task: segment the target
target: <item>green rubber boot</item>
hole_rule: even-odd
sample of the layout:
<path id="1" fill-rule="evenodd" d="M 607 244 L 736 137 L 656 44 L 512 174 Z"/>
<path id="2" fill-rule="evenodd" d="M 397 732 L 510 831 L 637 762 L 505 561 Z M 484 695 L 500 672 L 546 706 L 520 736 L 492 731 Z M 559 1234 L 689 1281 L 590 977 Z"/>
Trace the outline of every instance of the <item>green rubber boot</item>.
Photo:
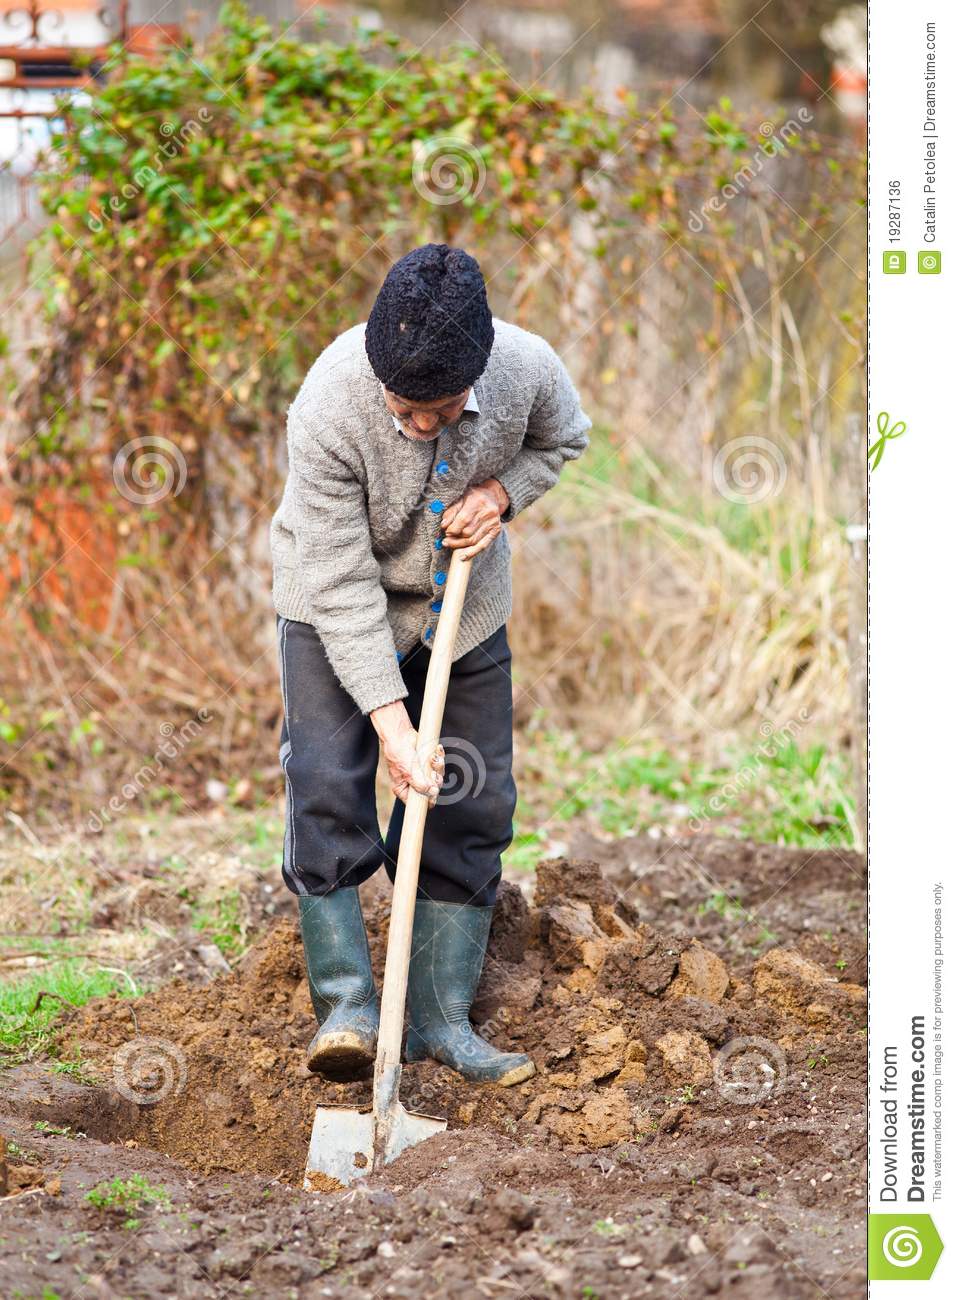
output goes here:
<path id="1" fill-rule="evenodd" d="M 406 1044 L 406 1061 L 411 1062 L 432 1058 L 453 1069 L 472 1082 L 495 1083 L 505 1087 L 522 1082 L 536 1073 L 533 1061 L 525 1054 L 501 1052 L 472 1029 L 468 1015 L 477 991 L 485 956 L 493 909 L 418 900 L 415 907 L 408 992 L 409 1029 Z"/>
<path id="2" fill-rule="evenodd" d="M 306 1063 L 309 1070 L 339 1080 L 358 1077 L 374 1062 L 379 1021 L 379 1005 L 371 968 L 370 953 L 357 888 L 342 888 L 324 896 L 300 897 L 300 920 L 311 998 L 320 1026 L 307 1051 Z"/>

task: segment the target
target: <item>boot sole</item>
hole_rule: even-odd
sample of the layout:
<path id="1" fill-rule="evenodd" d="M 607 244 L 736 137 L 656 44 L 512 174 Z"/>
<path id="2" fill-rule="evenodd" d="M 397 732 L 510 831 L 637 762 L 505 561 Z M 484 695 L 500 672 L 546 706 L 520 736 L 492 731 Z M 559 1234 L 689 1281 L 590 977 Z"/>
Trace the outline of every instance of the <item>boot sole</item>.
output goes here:
<path id="1" fill-rule="evenodd" d="M 370 1050 L 365 1040 L 353 1031 L 336 1031 L 322 1036 L 307 1056 L 306 1064 L 309 1071 L 341 1080 L 359 1077 L 374 1063 L 374 1050 Z"/>
<path id="2" fill-rule="evenodd" d="M 536 1065 L 530 1060 L 525 1063 L 509 1071 L 495 1082 L 500 1087 L 510 1087 L 525 1081 L 533 1076 L 536 1072 Z"/>

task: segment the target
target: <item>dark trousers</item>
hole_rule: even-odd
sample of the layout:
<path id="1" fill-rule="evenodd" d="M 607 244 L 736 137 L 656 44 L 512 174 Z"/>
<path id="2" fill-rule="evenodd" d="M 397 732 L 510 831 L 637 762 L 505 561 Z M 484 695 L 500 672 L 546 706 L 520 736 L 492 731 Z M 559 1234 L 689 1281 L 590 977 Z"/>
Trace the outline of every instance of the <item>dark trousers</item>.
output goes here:
<path id="1" fill-rule="evenodd" d="M 297 895 L 320 895 L 365 881 L 384 862 L 393 881 L 405 805 L 396 800 L 385 840 L 380 836 L 374 787 L 380 747 L 374 728 L 340 684 L 329 663 L 318 634 L 310 625 L 278 618 L 280 671 L 284 711 L 280 750 L 287 800 L 282 878 Z M 419 881 L 419 896 L 439 902 L 492 906 L 501 874 L 501 855 L 511 842 L 516 793 L 512 772 L 511 656 L 505 626 L 452 664 L 441 739 L 446 752 L 446 778 L 437 804 L 427 816 Z M 412 649 L 399 664 L 409 695 L 405 703 L 414 727 L 418 727 L 430 651 L 423 646 Z"/>

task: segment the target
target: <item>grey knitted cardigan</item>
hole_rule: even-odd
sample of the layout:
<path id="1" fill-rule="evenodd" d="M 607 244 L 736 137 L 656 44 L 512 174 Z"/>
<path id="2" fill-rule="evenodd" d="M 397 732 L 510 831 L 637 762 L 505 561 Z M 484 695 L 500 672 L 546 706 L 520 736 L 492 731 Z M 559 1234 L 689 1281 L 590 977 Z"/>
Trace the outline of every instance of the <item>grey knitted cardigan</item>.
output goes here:
<path id="1" fill-rule="evenodd" d="M 314 626 L 337 677 L 363 713 L 407 696 L 397 658 L 419 643 L 428 645 L 434 633 L 451 552 L 440 545 L 441 512 L 471 485 L 496 476 L 510 496 L 506 522 L 555 485 L 564 462 L 582 455 L 591 425 L 563 363 L 546 340 L 511 323 L 494 319 L 495 337 L 487 368 L 473 386 L 479 412 L 466 412 L 431 442 L 414 441 L 397 430 L 363 346 L 364 323 L 343 332 L 316 360 L 289 409 L 287 427 L 289 470 L 282 501 L 272 520 L 273 600 L 278 615 Z M 497 630 L 511 613 L 510 555 L 505 528 L 493 544 L 475 559 L 455 650 L 456 659 Z"/>

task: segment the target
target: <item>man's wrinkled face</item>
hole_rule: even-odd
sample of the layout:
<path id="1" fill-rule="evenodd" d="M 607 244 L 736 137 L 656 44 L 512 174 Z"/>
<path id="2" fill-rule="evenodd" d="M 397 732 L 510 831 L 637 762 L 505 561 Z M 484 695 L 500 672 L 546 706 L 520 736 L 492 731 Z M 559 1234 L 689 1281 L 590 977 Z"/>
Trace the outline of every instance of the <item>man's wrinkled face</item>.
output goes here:
<path id="1" fill-rule="evenodd" d="M 454 422 L 463 412 L 469 393 L 469 389 L 455 396 L 445 397 L 426 402 L 413 402 L 398 396 L 383 386 L 384 399 L 389 410 L 400 422 L 406 435 L 414 440 L 427 441 L 434 440 L 446 426 Z"/>

